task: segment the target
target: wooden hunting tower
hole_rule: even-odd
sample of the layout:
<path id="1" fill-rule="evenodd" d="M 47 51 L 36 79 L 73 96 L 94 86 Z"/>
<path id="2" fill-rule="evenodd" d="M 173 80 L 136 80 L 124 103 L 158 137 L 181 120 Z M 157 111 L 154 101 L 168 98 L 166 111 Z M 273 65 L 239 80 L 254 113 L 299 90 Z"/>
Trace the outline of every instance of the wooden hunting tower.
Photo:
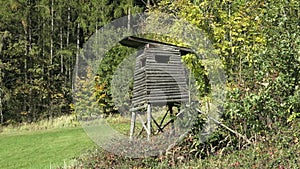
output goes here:
<path id="1" fill-rule="evenodd" d="M 130 138 L 132 138 L 135 125 L 136 116 L 144 112 L 140 111 L 147 108 L 147 121 L 146 123 L 140 118 L 142 124 L 147 133 L 149 139 L 151 132 L 151 121 L 153 120 L 159 129 L 162 131 L 163 127 L 156 122 L 151 113 L 151 107 L 154 106 L 168 105 L 170 115 L 173 115 L 172 108 L 176 103 L 186 103 L 189 98 L 189 94 L 187 90 L 187 82 L 186 71 L 181 61 L 181 56 L 190 53 L 194 53 L 191 49 L 160 42 L 136 37 L 131 36 L 119 41 L 122 45 L 138 49 L 136 60 L 134 75 L 134 79 L 132 103 L 132 117 L 130 134 Z"/>

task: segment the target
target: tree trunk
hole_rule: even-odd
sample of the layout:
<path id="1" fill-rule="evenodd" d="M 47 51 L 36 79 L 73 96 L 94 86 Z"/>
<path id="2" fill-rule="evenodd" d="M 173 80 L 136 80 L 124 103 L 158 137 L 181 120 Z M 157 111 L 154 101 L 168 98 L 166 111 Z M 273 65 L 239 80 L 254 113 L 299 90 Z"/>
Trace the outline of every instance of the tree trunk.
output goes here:
<path id="1" fill-rule="evenodd" d="M 53 10 L 54 6 L 54 0 L 52 0 L 51 3 L 51 34 L 50 38 L 51 36 L 50 49 L 50 63 L 52 66 L 53 62 L 53 44 L 54 28 L 54 8 Z"/>
<path id="2" fill-rule="evenodd" d="M 67 19 L 67 26 L 66 41 L 66 47 L 68 50 L 69 44 L 69 38 L 70 34 L 69 36 L 70 32 L 69 30 L 70 28 L 70 6 L 68 6 Z M 71 59 L 69 55 L 68 60 L 68 71 L 66 68 L 66 76 L 70 83 L 71 83 L 70 87 L 72 85 L 71 72 L 71 65 L 72 67 L 71 63 L 72 57 Z"/>
<path id="3" fill-rule="evenodd" d="M 32 18 L 32 14 L 33 13 L 29 12 L 28 21 L 29 25 L 28 23 L 28 55 L 29 57 L 27 61 L 27 66 L 29 69 L 33 67 L 33 64 L 32 57 L 29 55 L 32 49 L 32 21 L 31 16 Z M 29 97 L 28 95 L 29 105 L 30 105 L 28 109 L 28 114 L 32 115 L 33 116 L 29 118 L 31 119 L 26 119 L 31 121 L 35 118 L 36 114 L 35 110 L 32 109 L 35 104 L 34 100 L 32 95 L 33 95 L 30 88 Z M 32 86 L 32 73 L 29 72 L 27 76 L 29 75 L 29 79 L 28 83 L 30 87 L 29 88 L 33 87 Z M 30 1 L 30 10 L 32 5 Z"/>
<path id="4" fill-rule="evenodd" d="M 130 6 L 128 9 L 128 24 L 127 22 L 128 31 L 130 31 L 130 29 L 131 25 L 130 27 L 131 21 L 131 15 Z"/>
<path id="5" fill-rule="evenodd" d="M 62 52 L 63 48 L 63 31 L 61 26 L 60 31 L 60 49 Z M 64 59 L 62 54 L 60 54 L 61 60 L 61 73 L 62 77 L 64 72 L 63 71 Z"/>
<path id="6" fill-rule="evenodd" d="M 74 84 L 76 81 L 78 74 L 78 66 L 79 62 L 80 46 L 80 23 L 78 23 L 77 26 L 77 47 L 76 47 L 77 49 L 76 56 L 74 72 L 75 72 L 74 75 L 75 76 L 71 79 L 75 80 L 72 82 L 72 90 L 74 91 L 75 88 L 73 87 L 75 87 Z"/>
<path id="7" fill-rule="evenodd" d="M 69 32 L 70 18 L 70 6 L 68 6 L 67 19 L 67 32 L 66 37 L 67 35 L 66 42 L 66 47 L 70 46 L 69 45 Z"/>

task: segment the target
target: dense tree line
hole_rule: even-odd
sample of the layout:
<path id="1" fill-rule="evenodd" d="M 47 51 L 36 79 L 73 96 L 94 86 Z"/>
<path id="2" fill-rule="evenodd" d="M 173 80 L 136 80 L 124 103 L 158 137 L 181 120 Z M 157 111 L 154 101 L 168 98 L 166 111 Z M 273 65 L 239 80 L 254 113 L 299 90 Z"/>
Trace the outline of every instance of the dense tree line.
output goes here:
<path id="1" fill-rule="evenodd" d="M 73 68 L 75 64 L 84 43 L 93 33 L 107 23 L 114 19 L 137 11 L 137 9 L 143 10 L 148 2 L 129 0 L 116 1 L 106 0 L 94 0 L 90 1 L 80 0 L 76 1 L 50 0 L 43 0 L 39 1 L 31 0 L 4 0 L 0 2 L 1 9 L 0 14 L 0 113 L 1 123 L 29 122 L 36 121 L 42 118 L 50 118 L 70 113 L 70 105 L 72 102 L 72 91 Z"/>

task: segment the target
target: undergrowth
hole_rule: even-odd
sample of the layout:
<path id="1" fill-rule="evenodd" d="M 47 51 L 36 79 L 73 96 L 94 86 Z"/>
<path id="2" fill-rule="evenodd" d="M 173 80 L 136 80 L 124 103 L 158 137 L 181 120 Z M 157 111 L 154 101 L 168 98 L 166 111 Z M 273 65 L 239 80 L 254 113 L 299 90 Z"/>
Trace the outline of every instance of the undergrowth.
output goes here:
<path id="1" fill-rule="evenodd" d="M 188 136 L 179 144 L 164 154 L 155 157 L 143 158 L 132 158 L 115 155 L 102 149 L 91 150 L 77 158 L 75 163 L 67 168 L 148 168 L 227 168 L 278 168 L 282 169 L 295 168 L 300 168 L 300 147 L 299 143 L 300 135 L 300 123 L 296 121 L 292 124 L 284 127 L 277 131 L 271 131 L 265 135 L 258 135 L 252 138 L 251 140 L 253 144 L 246 144 L 244 141 L 229 133 L 227 137 L 222 138 L 218 138 L 218 144 L 211 140 L 198 146 L 198 150 L 193 150 L 189 144 L 193 142 L 192 138 Z M 210 139 L 215 139 L 213 135 Z"/>

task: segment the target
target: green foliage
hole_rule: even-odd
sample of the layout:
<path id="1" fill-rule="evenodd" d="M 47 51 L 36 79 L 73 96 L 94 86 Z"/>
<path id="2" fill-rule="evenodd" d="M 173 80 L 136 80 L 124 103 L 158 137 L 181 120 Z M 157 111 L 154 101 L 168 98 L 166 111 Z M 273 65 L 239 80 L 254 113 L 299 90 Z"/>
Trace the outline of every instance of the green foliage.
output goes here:
<path id="1" fill-rule="evenodd" d="M 175 1 L 163 0 L 152 10 L 157 10 L 169 13 L 186 20 L 205 31 L 206 36 L 211 40 L 216 52 L 222 58 L 227 78 L 227 101 L 224 103 L 225 109 L 223 117 L 223 122 L 235 130 L 251 138 L 254 136 L 262 136 L 273 130 L 278 130 L 284 126 L 289 125 L 287 121 L 291 122 L 296 120 L 299 113 L 299 54 L 299 1 L 288 1 L 260 2 L 255 0 L 251 1 L 205 1 L 207 0 L 195 1 L 181 0 Z M 244 144 L 238 138 L 234 138 L 229 132 L 222 129 L 217 131 L 208 142 L 214 147 L 231 146 L 238 148 L 237 144 Z M 197 141 L 198 136 L 194 134 L 191 137 L 191 144 L 187 143 L 182 147 L 187 146 L 194 150 L 201 150 L 202 143 Z M 207 83 L 202 82 L 197 86 L 208 87 Z M 231 143 L 223 145 L 218 143 L 223 141 Z"/>
<path id="2" fill-rule="evenodd" d="M 112 96 L 112 100 L 116 109 L 118 109 L 119 113 L 122 113 L 122 115 L 130 113 L 129 111 L 131 107 L 131 103 L 133 86 L 133 78 L 136 60 L 136 52 L 131 52 L 130 55 L 123 59 L 122 63 L 120 63 L 114 72 L 114 74 L 112 77 L 111 84 L 111 88 L 110 88 Z M 132 49 L 128 49 L 128 51 L 133 51 Z"/>
<path id="3" fill-rule="evenodd" d="M 194 84 L 191 85 L 195 85 L 196 91 L 198 98 L 199 99 L 206 96 L 211 93 L 211 86 L 210 86 L 207 72 L 204 67 L 202 61 L 194 55 L 189 54 L 184 56 L 183 55 L 182 60 L 183 62 L 189 70 L 190 72 L 191 70 L 191 76 L 193 76 L 189 78 L 193 78 Z"/>
<path id="4" fill-rule="evenodd" d="M 20 122 L 31 122 L 46 118 L 51 118 L 71 113 L 70 103 L 72 102 L 72 95 L 71 91 L 74 89 L 73 80 L 74 65 L 83 45 L 89 38 L 93 34 L 105 24 L 109 22 L 114 18 L 113 14 L 116 9 L 121 9 L 122 12 L 117 17 L 123 16 L 130 11 L 132 14 L 141 10 L 140 7 L 135 6 L 135 1 L 122 1 L 114 2 L 107 0 L 77 1 L 49 0 L 34 1 L 30 0 L 4 0 L 0 2 L 1 9 L 0 14 L 0 77 L 0 87 L 6 91 L 5 102 L 3 92 L 1 95 L 2 102 L 0 108 L 3 115 L 5 124 Z"/>
<path id="5" fill-rule="evenodd" d="M 233 95 L 229 95 L 231 103 L 229 102 L 228 107 L 227 118 L 232 120 L 231 122 L 237 121 L 242 124 L 244 132 L 251 135 L 260 131 L 278 129 L 278 127 L 285 126 L 287 118 L 294 112 L 298 112 L 299 108 L 299 100 L 295 99 L 297 93 L 296 91 L 299 85 L 299 60 L 297 62 L 299 41 L 298 43 L 299 31 L 295 27 L 298 14 L 292 12 L 295 7 L 294 4 L 288 4 L 284 2 L 272 2 L 264 4 L 262 11 L 265 14 L 261 17 L 266 21 L 262 25 L 262 33 L 266 40 L 266 45 L 258 53 L 254 53 L 253 62 L 252 66 L 246 69 L 248 72 L 243 72 L 244 80 L 243 84 L 235 89 Z M 277 6 L 282 6 L 285 10 L 279 12 Z M 291 12 L 287 17 L 286 12 L 290 11 Z"/>
<path id="6" fill-rule="evenodd" d="M 95 84 L 95 79 L 96 81 L 98 77 L 94 78 L 90 67 L 87 67 L 87 68 L 86 72 L 87 76 L 83 78 L 79 78 L 79 76 L 76 80 L 76 97 L 74 98 L 75 104 L 71 104 L 79 120 L 84 120 L 91 117 L 97 113 L 98 113 L 99 107 L 96 100 L 97 99 L 96 96 L 95 92 L 101 90 L 105 87 Z M 105 94 L 104 96 L 100 96 L 100 98 L 105 97 Z"/>
<path id="7" fill-rule="evenodd" d="M 95 94 L 97 101 L 97 102 L 101 108 L 102 112 L 102 113 L 107 114 L 106 115 L 111 113 L 113 114 L 118 112 L 118 110 L 112 99 L 112 92 L 111 88 L 112 84 L 111 84 L 113 76 L 115 73 L 119 65 L 125 58 L 131 54 L 132 54 L 133 49 L 128 48 L 123 46 L 116 46 L 106 53 L 104 58 L 101 61 L 98 72 L 97 73 L 98 79 L 97 77 L 96 85 L 100 87 L 96 88 Z M 121 97 L 115 96 L 119 99 Z"/>
<path id="8" fill-rule="evenodd" d="M 299 129 L 294 128 L 290 129 L 285 128 L 278 132 L 272 134 L 272 135 L 265 137 L 263 141 L 259 143 L 246 149 L 227 154 L 222 151 L 215 152 L 213 156 L 207 158 L 207 159 L 194 160 L 187 166 L 194 166 L 191 168 L 255 168 L 299 168 L 299 146 L 298 142 L 299 134 Z"/>

